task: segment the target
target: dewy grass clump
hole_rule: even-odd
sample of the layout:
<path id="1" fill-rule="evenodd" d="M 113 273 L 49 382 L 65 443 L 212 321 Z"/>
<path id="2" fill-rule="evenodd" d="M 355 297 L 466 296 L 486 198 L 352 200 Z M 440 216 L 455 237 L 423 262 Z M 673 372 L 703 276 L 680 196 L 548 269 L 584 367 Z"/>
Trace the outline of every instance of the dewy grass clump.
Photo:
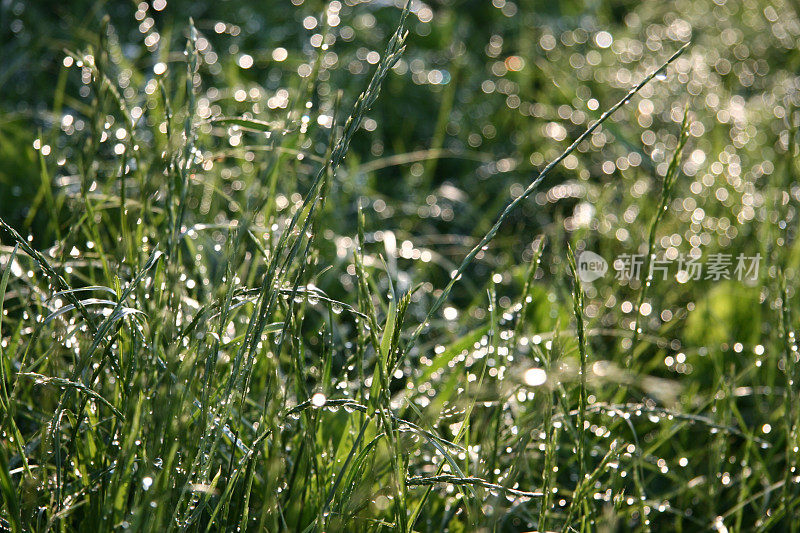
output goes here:
<path id="1" fill-rule="evenodd" d="M 1 8 L 11 21 L 0 83 L 9 90 L 0 121 L 0 531 L 421 531 L 792 530 L 800 503 L 798 463 L 796 245 L 798 82 L 793 68 L 800 23 L 791 7 L 716 1 L 711 18 L 694 5 L 620 7 L 569 2 L 546 8 L 500 0 L 485 5 L 293 1 L 290 7 L 180 1 L 94 4 L 80 0 L 58 25 L 36 6 L 11 2 Z M 54 85 L 39 81 L 48 68 L 56 71 Z M 54 33 L 57 46 L 36 36 Z"/>

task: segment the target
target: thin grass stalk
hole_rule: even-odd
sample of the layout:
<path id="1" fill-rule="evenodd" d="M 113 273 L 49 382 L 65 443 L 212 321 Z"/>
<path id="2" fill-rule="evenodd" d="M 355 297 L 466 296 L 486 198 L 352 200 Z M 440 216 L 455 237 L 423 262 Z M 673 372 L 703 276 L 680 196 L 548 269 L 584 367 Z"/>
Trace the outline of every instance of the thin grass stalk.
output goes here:
<path id="1" fill-rule="evenodd" d="M 685 109 L 678 139 L 678 144 L 669 165 L 662 184 L 658 209 L 653 216 L 649 229 L 648 242 L 644 265 L 645 282 L 642 287 L 634 312 L 635 316 L 633 335 L 631 342 L 631 352 L 628 357 L 628 365 L 632 363 L 633 353 L 636 348 L 641 332 L 641 308 L 644 303 L 653 281 L 653 274 L 651 266 L 655 258 L 655 250 L 657 231 L 661 220 L 668 209 L 673 196 L 673 190 L 679 174 L 683 150 L 689 135 L 688 124 L 688 109 Z"/>
<path id="2" fill-rule="evenodd" d="M 567 251 L 568 265 L 573 278 L 572 296 L 573 300 L 573 310 L 576 322 L 577 340 L 580 364 L 579 371 L 579 398 L 577 431 L 579 437 L 577 449 L 579 468 L 579 478 L 582 482 L 586 469 L 586 430 L 585 426 L 587 397 L 586 384 L 587 374 L 587 351 L 584 320 L 585 307 L 584 302 L 584 292 L 578 272 L 574 255 L 572 248 L 568 244 Z"/>

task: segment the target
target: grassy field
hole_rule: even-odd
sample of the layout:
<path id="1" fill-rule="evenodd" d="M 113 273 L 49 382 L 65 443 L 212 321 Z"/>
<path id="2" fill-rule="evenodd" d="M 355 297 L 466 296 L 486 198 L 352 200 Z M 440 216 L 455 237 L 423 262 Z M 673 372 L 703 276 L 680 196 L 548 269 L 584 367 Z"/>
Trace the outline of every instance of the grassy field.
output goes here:
<path id="1" fill-rule="evenodd" d="M 797 349 L 800 173 L 800 11 L 795 3 L 736 0 L 649 2 L 417 1 L 410 2 L 188 0 L 35 2 L 7 1 L 0 8 L 0 531 L 502 531 L 797 531 L 800 527 L 800 405 Z"/>

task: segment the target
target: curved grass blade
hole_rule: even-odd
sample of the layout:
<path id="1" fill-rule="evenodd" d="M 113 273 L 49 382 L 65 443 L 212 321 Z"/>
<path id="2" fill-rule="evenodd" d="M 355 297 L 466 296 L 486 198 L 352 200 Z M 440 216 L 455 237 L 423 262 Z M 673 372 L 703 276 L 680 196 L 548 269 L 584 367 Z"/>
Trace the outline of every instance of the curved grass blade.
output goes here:
<path id="1" fill-rule="evenodd" d="M 57 377 L 51 377 L 36 373 L 30 372 L 19 372 L 17 376 L 34 379 L 36 384 L 51 385 L 57 386 L 63 388 L 69 388 L 77 390 L 98 401 L 110 408 L 117 417 L 124 419 L 124 415 L 108 400 L 92 389 L 80 383 Z"/>

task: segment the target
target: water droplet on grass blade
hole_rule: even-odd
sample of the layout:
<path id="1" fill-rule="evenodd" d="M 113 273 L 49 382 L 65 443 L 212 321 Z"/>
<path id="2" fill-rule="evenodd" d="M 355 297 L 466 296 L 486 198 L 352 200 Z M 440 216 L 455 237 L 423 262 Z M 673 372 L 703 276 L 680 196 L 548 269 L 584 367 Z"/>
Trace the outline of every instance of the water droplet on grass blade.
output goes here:
<path id="1" fill-rule="evenodd" d="M 327 401 L 327 399 L 325 395 L 321 393 L 317 393 L 312 396 L 311 401 L 311 402 L 313 406 L 318 408 L 324 406 Z"/>

